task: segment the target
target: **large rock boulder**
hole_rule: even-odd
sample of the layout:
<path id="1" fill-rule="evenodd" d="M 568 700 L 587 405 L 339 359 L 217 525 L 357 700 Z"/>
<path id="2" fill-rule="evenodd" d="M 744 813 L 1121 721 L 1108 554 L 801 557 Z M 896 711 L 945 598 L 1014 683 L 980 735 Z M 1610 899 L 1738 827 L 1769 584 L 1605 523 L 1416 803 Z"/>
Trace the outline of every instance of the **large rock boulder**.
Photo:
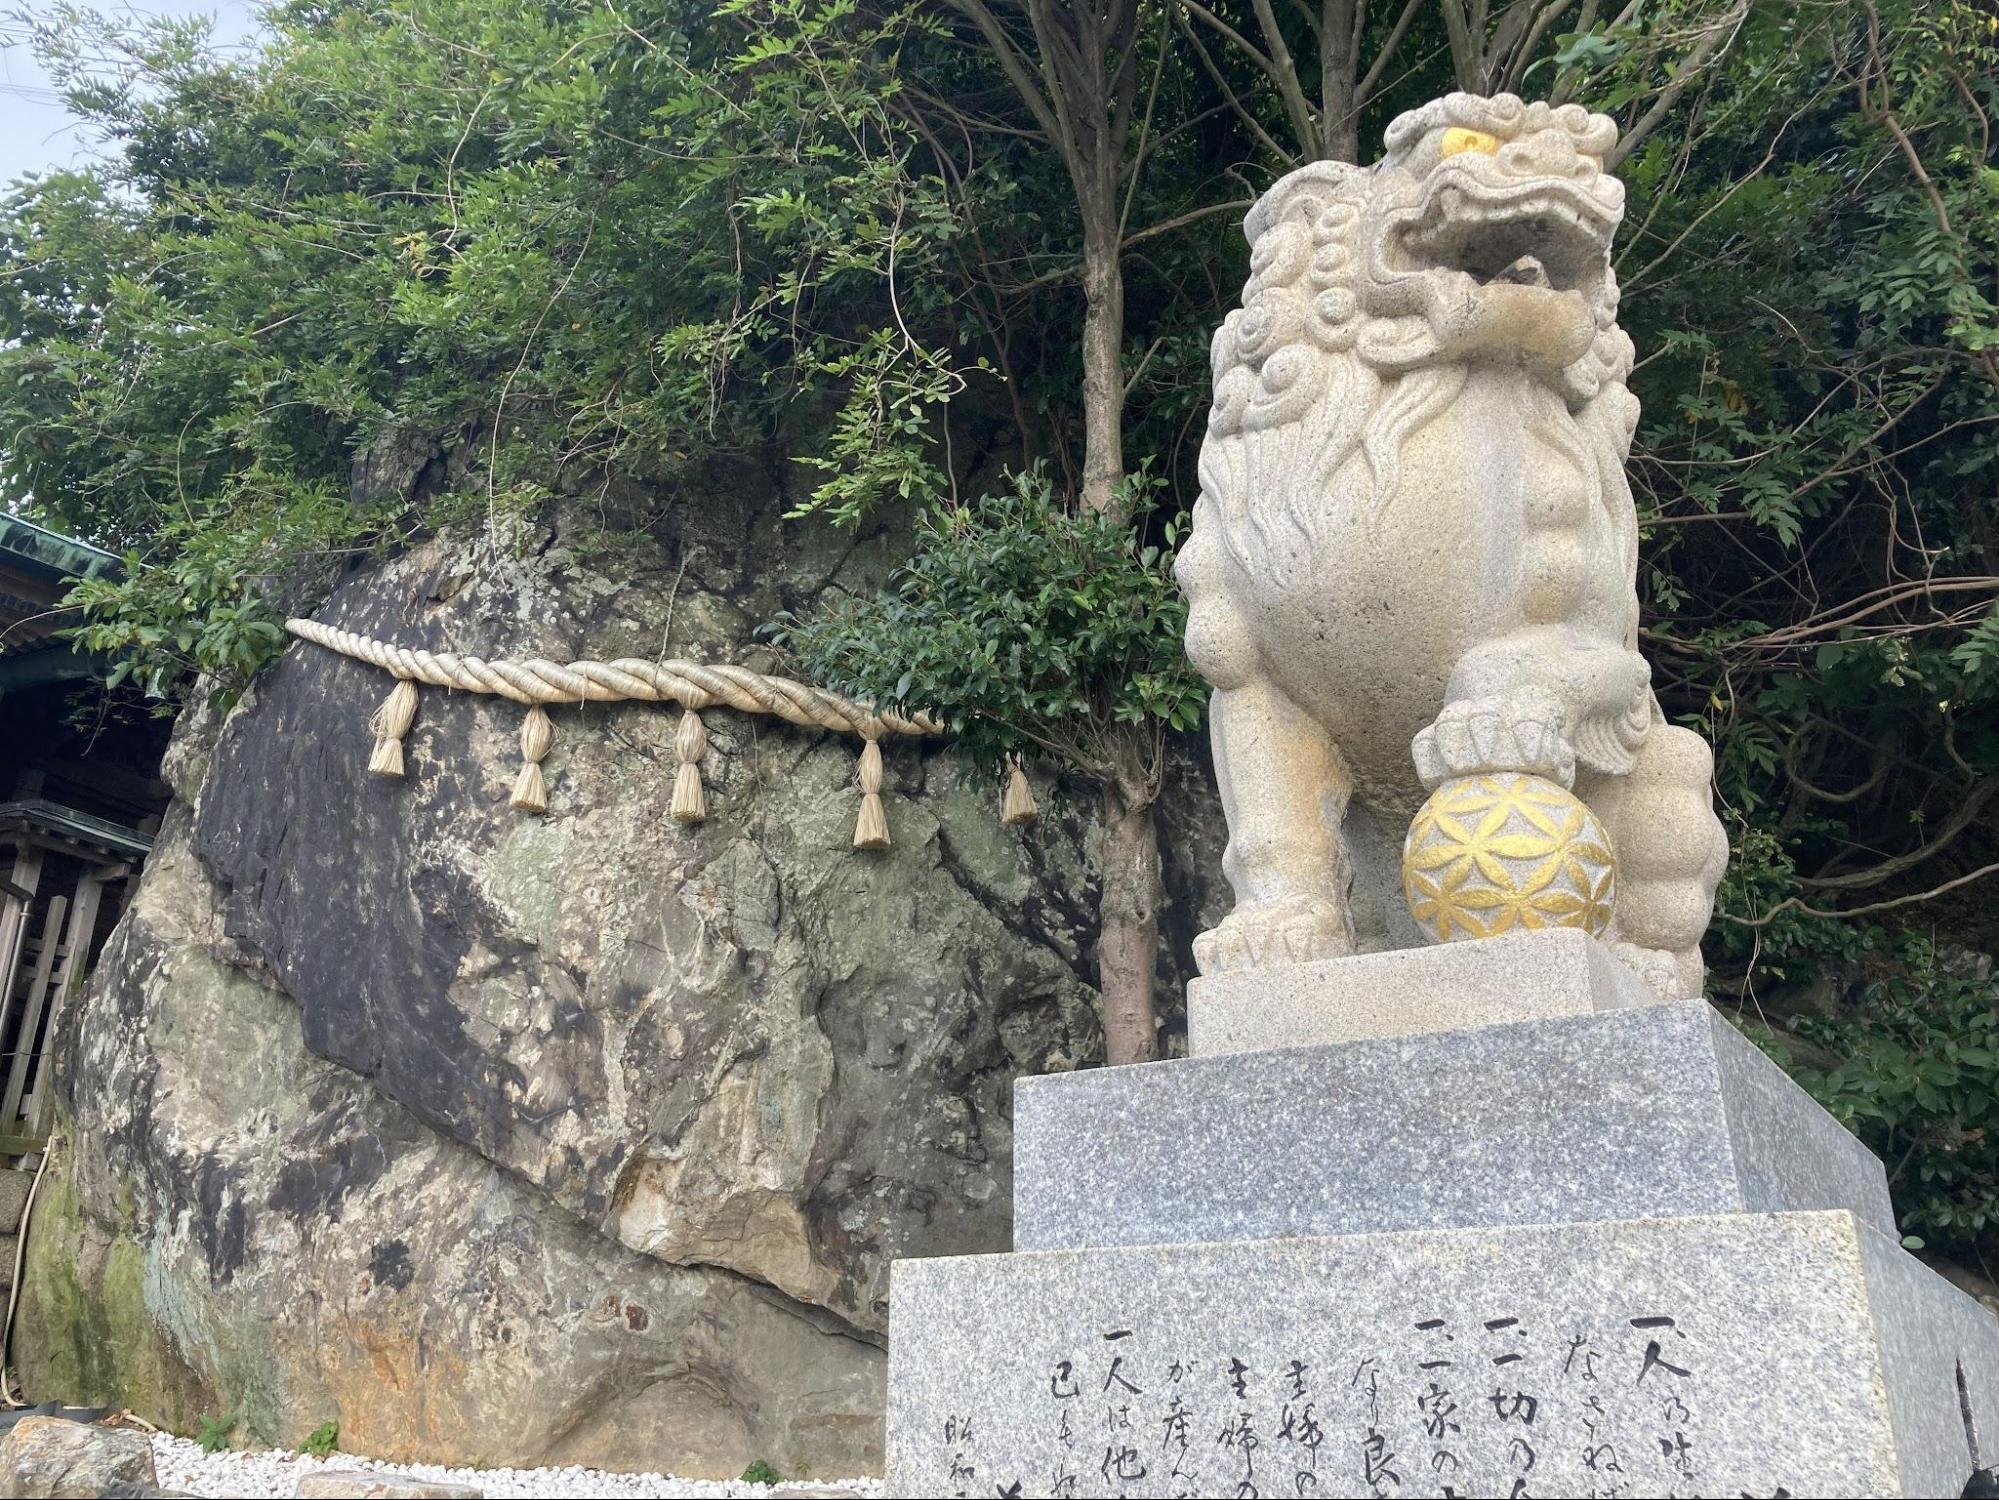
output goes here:
<path id="1" fill-rule="evenodd" d="M 0 1441 L 0 1500 L 88 1500 L 121 1485 L 151 1485 L 156 1477 L 150 1442 L 140 1430 L 93 1427 L 58 1417 L 31 1416 L 20 1419 Z"/>
<path id="2" fill-rule="evenodd" d="M 302 644 L 265 673 L 224 724 L 184 723 L 168 768 L 181 799 L 88 992 L 63 1020 L 69 1128 L 37 1207 L 16 1348 L 31 1393 L 120 1403 L 185 1432 L 202 1413 L 237 1412 L 245 1436 L 289 1445 L 333 1418 L 348 1449 L 398 1460 L 504 1464 L 570 1462 L 731 1477 L 759 1457 L 786 1473 L 851 1474 L 878 1464 L 887 1267 L 894 1257 L 999 1250 L 1009 1240 L 1011 1081 L 1097 1059 L 1090 799 L 1042 795 L 1050 814 L 1024 834 L 998 825 L 997 791 L 936 743 L 886 745 L 890 851 L 852 851 L 854 742 L 711 710 L 707 824 L 688 830 L 668 819 L 676 712 L 642 704 L 556 709 L 546 817 L 511 810 L 520 709 L 492 698 L 425 690 L 403 783 L 369 778 L 367 718 L 391 683 L 374 669 Z M 753 510 L 711 506 L 665 543 L 592 558 L 553 528 L 505 549 L 438 541 L 345 581 L 318 616 L 366 633 L 473 655 L 702 656 L 756 664 L 755 623 L 881 571 L 881 541 L 816 554 Z M 1216 918 L 1219 821 L 1191 764 L 1172 798 L 1166 994 L 1197 927 Z"/>

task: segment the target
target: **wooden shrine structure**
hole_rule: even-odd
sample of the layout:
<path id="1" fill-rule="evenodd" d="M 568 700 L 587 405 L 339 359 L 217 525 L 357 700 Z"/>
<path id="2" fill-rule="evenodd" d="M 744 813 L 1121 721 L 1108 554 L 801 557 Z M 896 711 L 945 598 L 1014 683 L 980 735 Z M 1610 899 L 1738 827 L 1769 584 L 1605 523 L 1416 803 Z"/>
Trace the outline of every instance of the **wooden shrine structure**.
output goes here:
<path id="1" fill-rule="evenodd" d="M 79 986 L 121 910 L 170 798 L 158 772 L 167 726 L 144 709 L 117 711 L 93 685 L 101 666 L 71 647 L 64 633 L 76 620 L 60 601 L 77 578 L 115 575 L 121 564 L 111 553 L 0 514 L 0 1159 L 37 1152 L 49 1135 L 54 1071 L 46 1064 L 59 1034 L 61 1002 Z"/>

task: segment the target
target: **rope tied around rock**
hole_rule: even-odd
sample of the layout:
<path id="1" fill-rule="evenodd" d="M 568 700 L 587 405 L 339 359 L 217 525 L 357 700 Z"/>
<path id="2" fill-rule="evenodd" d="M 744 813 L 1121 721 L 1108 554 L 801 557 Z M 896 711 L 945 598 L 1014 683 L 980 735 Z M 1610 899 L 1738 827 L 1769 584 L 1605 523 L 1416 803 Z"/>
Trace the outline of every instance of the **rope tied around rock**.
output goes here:
<path id="1" fill-rule="evenodd" d="M 811 684 L 730 665 L 626 658 L 559 663 L 541 658 L 494 661 L 400 646 L 309 619 L 292 618 L 286 628 L 293 636 L 394 674 L 397 686 L 369 720 L 375 742 L 368 769 L 381 776 L 405 775 L 402 741 L 416 718 L 419 684 L 504 697 L 530 708 L 521 730 L 522 765 L 510 799 L 516 808 L 535 813 L 546 811 L 546 784 L 540 767 L 554 741 L 546 706 L 585 702 L 676 702 L 685 709 L 674 740 L 678 767 L 670 815 L 684 824 L 704 821 L 707 811 L 698 766 L 708 747 L 700 710 L 719 705 L 754 714 L 769 714 L 797 726 L 859 736 L 864 742 L 856 777 L 862 798 L 853 844 L 866 850 L 888 847 L 889 836 L 880 796 L 883 767 L 878 742 L 883 734 L 921 736 L 943 734 L 944 725 L 930 714 L 880 710 Z"/>

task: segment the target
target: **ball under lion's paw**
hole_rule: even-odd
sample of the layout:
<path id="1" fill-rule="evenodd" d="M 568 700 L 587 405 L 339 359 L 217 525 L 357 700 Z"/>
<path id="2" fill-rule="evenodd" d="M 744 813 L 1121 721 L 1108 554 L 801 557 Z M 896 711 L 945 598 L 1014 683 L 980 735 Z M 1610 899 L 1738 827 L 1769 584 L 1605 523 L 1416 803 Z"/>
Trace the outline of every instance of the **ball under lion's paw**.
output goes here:
<path id="1" fill-rule="evenodd" d="M 1341 909 L 1330 900 L 1317 896 L 1299 895 L 1238 907 L 1217 927 L 1195 938 L 1193 948 L 1197 968 L 1204 975 L 1269 965 L 1307 962 L 1352 954 L 1354 944 Z"/>
<path id="2" fill-rule="evenodd" d="M 1576 927 L 1600 936 L 1611 924 L 1616 865 L 1607 832 L 1586 804 L 1552 780 L 1518 771 L 1455 778 L 1440 785 L 1418 812 L 1405 842 L 1402 867 L 1405 897 L 1413 918 L 1433 941 L 1447 942 L 1555 927 Z"/>

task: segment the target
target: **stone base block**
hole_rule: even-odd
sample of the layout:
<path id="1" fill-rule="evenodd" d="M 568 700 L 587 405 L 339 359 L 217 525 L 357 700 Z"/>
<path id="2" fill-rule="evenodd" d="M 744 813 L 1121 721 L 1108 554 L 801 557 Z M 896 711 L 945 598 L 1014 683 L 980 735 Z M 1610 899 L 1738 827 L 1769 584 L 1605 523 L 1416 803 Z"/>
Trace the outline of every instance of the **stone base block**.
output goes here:
<path id="1" fill-rule="evenodd" d="M 1194 979 L 1188 986 L 1189 1053 L 1197 1056 L 1410 1035 L 1659 1004 L 1658 996 L 1604 945 L 1577 929 L 1551 929 L 1490 939 L 1227 972 Z"/>
<path id="2" fill-rule="evenodd" d="M 1847 1212 L 1806 1212 L 900 1261 L 892 1274 L 886 1485 L 891 1495 L 1458 1496 L 1955 1496 L 1999 1442 L 1999 1320 Z"/>
<path id="3" fill-rule="evenodd" d="M 1020 1079 L 1015 1092 L 1015 1247 L 1034 1250 L 1825 1208 L 1849 1209 L 1887 1233 L 1895 1229 L 1881 1163 L 1710 1006 L 1675 1004 L 1410 1037 L 1192 1059 Z"/>

